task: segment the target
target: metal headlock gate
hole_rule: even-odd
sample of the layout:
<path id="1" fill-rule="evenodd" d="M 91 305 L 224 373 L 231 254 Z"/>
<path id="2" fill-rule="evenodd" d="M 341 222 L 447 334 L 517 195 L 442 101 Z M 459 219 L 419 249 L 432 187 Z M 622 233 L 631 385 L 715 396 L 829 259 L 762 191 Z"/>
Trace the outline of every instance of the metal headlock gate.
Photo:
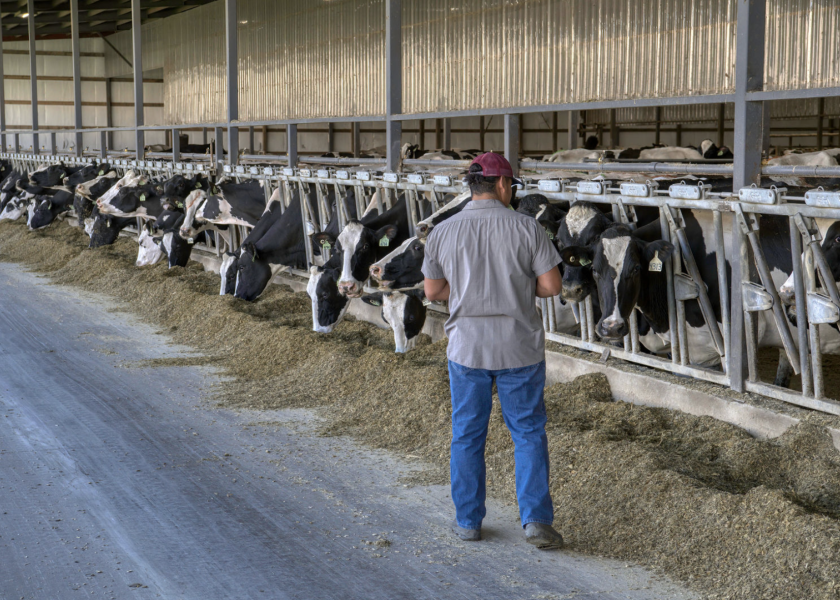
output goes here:
<path id="1" fill-rule="evenodd" d="M 742 311 L 745 325 L 745 343 L 748 377 L 745 386 L 748 391 L 832 414 L 840 414 L 840 403 L 825 397 L 822 340 L 836 336 L 840 348 L 840 294 L 821 246 L 821 232 L 817 219 L 840 220 L 840 193 L 816 189 L 796 197 L 783 188 L 747 188 L 733 192 L 713 192 L 701 182 L 680 183 L 661 190 L 655 180 L 614 182 L 601 178 L 574 182 L 549 175 L 525 176 L 527 188 L 516 191 L 518 197 L 537 192 L 556 202 L 586 201 L 610 207 L 614 221 L 635 224 L 637 207 L 657 208 L 662 239 L 671 241 L 678 250 L 664 264 L 667 288 L 669 345 L 657 355 L 643 350 L 634 309 L 629 320 L 629 333 L 618 346 L 598 340 L 592 298 L 569 306 L 578 328 L 573 332 L 558 330 L 556 315 L 562 301 L 559 297 L 539 300 L 547 339 L 568 346 L 730 387 L 727 365 L 732 342 L 731 310 Z M 340 228 L 350 219 L 341 200 L 352 190 L 358 216 L 368 210 L 387 211 L 404 194 L 412 235 L 417 224 L 445 204 L 446 196 L 465 192 L 464 182 L 451 176 L 416 173 L 376 173 L 358 168 L 297 168 L 270 166 L 224 166 L 217 171 L 212 164 L 119 160 L 109 162 L 119 175 L 133 169 L 153 178 L 166 178 L 178 173 L 191 176 L 201 172 L 217 180 L 261 180 L 267 202 L 276 192 L 285 211 L 295 192 L 300 194 L 304 234 L 325 230 L 330 216 L 330 194 L 336 199 Z M 808 324 L 794 328 L 788 319 L 759 240 L 762 216 L 787 217 L 795 288 L 794 301 L 797 324 Z M 715 315 L 707 287 L 703 282 L 685 230 L 684 210 L 710 213 L 714 243 L 721 319 Z M 758 369 L 759 329 L 778 331 L 776 346 L 783 350 L 794 372 L 802 377 L 802 391 L 793 391 L 760 381 Z M 720 366 L 715 368 L 693 364 L 686 321 L 685 303 L 696 299 Z M 575 165 L 576 169 L 636 171 L 725 173 L 725 166 L 605 165 Z M 32 169 L 42 164 L 61 162 L 70 165 L 92 164 L 95 159 L 21 154 L 0 154 L 17 168 Z M 219 236 L 195 248 L 216 255 L 238 247 L 252 228 L 239 226 L 227 238 Z M 838 175 L 829 169 L 796 167 L 795 174 L 814 177 Z M 728 281 L 727 262 L 741 261 L 742 281 Z M 730 306 L 731 286 L 741 287 L 742 306 Z M 307 268 L 315 264 L 310 244 L 306 245 Z M 294 270 L 292 274 L 308 277 L 308 271 Z M 565 165 L 541 165 L 552 171 Z M 433 310 L 446 312 L 445 307 L 430 305 Z M 525 163 L 528 168 L 540 167 L 540 163 Z M 430 210 L 424 207 L 423 198 L 430 200 Z M 324 249 L 322 260 L 327 260 L 329 249 Z"/>

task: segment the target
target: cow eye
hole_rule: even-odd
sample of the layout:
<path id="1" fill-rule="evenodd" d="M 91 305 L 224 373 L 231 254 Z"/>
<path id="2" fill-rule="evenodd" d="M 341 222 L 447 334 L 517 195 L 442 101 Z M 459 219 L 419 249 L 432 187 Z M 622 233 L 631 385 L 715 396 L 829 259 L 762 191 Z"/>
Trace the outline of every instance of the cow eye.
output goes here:
<path id="1" fill-rule="evenodd" d="M 238 267 L 240 271 L 244 271 L 245 269 L 245 265 L 239 265 L 239 267 Z"/>
<path id="2" fill-rule="evenodd" d="M 840 243 L 840 236 L 837 236 L 835 239 L 835 243 Z"/>
<path id="3" fill-rule="evenodd" d="M 369 246 L 370 247 L 368 243 L 365 243 L 363 246 L 363 250 L 365 251 L 369 250 Z"/>
<path id="4" fill-rule="evenodd" d="M 639 265 L 635 265 L 633 269 L 633 273 L 636 274 L 640 272 L 641 270 L 641 266 Z"/>
<path id="5" fill-rule="evenodd" d="M 414 315 L 409 315 L 407 319 L 409 322 L 413 322 L 415 319 Z"/>

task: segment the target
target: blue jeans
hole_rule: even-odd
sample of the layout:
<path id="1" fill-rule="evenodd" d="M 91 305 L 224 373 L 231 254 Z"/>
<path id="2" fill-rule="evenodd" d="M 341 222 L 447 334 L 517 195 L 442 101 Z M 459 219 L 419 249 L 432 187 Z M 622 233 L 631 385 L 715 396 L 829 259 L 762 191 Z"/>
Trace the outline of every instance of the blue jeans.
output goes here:
<path id="1" fill-rule="evenodd" d="M 485 446 L 492 405 L 492 387 L 495 379 L 500 400 L 503 417 L 515 445 L 515 474 L 517 495 L 522 526 L 532 522 L 548 524 L 553 523 L 553 506 L 549 490 L 549 460 L 545 427 L 547 419 L 544 401 L 545 361 L 527 367 L 498 370 L 473 369 L 448 361 L 452 404 L 451 493 L 456 509 L 456 520 L 459 526 L 470 529 L 479 529 L 486 512 L 485 502 L 486 492 Z"/>

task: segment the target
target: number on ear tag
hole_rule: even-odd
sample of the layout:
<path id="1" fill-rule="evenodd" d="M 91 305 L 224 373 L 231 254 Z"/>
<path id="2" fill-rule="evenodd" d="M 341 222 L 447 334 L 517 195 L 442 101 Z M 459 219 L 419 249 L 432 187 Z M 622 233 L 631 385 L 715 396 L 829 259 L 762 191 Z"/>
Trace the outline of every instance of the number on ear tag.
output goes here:
<path id="1" fill-rule="evenodd" d="M 382 247 L 388 247 L 390 243 L 390 240 L 387 235 L 384 235 L 379 241 L 379 246 Z"/>
<path id="2" fill-rule="evenodd" d="M 326 239 L 322 239 L 321 242 L 321 246 L 326 250 L 330 250 L 332 246 L 331 245 L 330 241 Z"/>
<path id="3" fill-rule="evenodd" d="M 139 198 L 140 203 L 141 202 L 145 202 L 146 201 L 146 197 L 145 194 L 141 194 Z"/>
<path id="4" fill-rule="evenodd" d="M 583 257 L 582 256 L 579 260 L 579 265 L 582 266 L 586 266 L 590 265 L 592 261 L 590 259 Z"/>
<path id="5" fill-rule="evenodd" d="M 658 257 L 658 251 L 655 251 L 655 256 L 651 260 L 649 264 L 649 271 L 654 272 L 662 272 L 662 261 Z"/>
<path id="6" fill-rule="evenodd" d="M 549 230 L 545 229 L 547 230 L 545 230 L 549 240 L 554 240 L 555 238 L 554 234 Z"/>

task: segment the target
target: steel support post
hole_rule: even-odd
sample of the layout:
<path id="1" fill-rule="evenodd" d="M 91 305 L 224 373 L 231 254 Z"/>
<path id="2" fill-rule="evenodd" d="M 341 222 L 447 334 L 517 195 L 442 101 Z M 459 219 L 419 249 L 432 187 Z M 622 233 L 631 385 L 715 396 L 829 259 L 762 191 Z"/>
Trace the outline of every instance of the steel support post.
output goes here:
<path id="1" fill-rule="evenodd" d="M 19 135 L 18 133 L 14 133 L 12 134 L 13 144 L 13 152 L 15 153 L 19 153 L 20 151 L 20 144 L 19 139 L 20 141 Z"/>
<path id="2" fill-rule="evenodd" d="M 214 130 L 215 137 L 214 141 L 215 151 L 215 161 L 218 166 L 224 164 L 224 128 L 220 127 L 215 127 Z"/>
<path id="3" fill-rule="evenodd" d="M 99 131 L 100 143 L 100 160 L 105 161 L 108 157 L 108 132 L 104 131 Z"/>
<path id="4" fill-rule="evenodd" d="M 655 109 L 655 144 L 661 144 L 661 115 L 662 109 L 658 105 Z"/>
<path id="5" fill-rule="evenodd" d="M 718 147 L 723 147 L 725 144 L 725 104 L 721 102 L 718 106 L 717 125 L 717 143 Z"/>
<path id="6" fill-rule="evenodd" d="M 292 168 L 296 167 L 298 163 L 298 133 L 297 124 L 287 124 L 287 148 L 288 166 Z"/>
<path id="7" fill-rule="evenodd" d="M 112 82 L 111 78 L 105 78 L 105 92 L 106 114 L 106 127 L 113 127 L 112 102 Z M 109 131 L 107 134 L 107 144 L 108 148 L 114 148 L 113 137 L 113 132 Z"/>
<path id="8" fill-rule="evenodd" d="M 83 155 L 82 110 L 81 73 L 79 31 L 79 13 L 78 0 L 71 0 L 71 28 L 72 50 L 73 76 L 74 104 L 74 128 L 75 126 L 74 141 L 75 154 L 78 158 Z"/>
<path id="9" fill-rule="evenodd" d="M 617 125 L 616 114 L 616 109 L 610 109 L 610 144 L 612 148 L 617 148 L 620 142 L 619 139 L 619 129 Z"/>
<path id="10" fill-rule="evenodd" d="M 351 132 L 352 139 L 352 148 L 353 156 L 357 158 L 359 157 L 361 152 L 360 143 L 361 143 L 360 136 L 360 122 L 352 122 L 352 134 Z"/>
<path id="11" fill-rule="evenodd" d="M 452 150 L 451 135 L 451 119 L 446 117 L 443 121 L 443 150 Z"/>
<path id="12" fill-rule="evenodd" d="M 262 126 L 261 128 L 262 144 L 262 148 L 261 148 L 264 153 L 269 153 L 268 132 L 268 126 Z"/>
<path id="13" fill-rule="evenodd" d="M 35 7 L 34 0 L 27 0 L 29 47 L 30 69 L 31 105 L 31 116 L 33 143 L 33 154 L 39 154 L 39 136 L 37 132 L 39 128 L 38 109 L 37 63 L 35 21 Z"/>
<path id="14" fill-rule="evenodd" d="M 0 132 L 6 132 L 5 94 L 3 58 L 3 45 L 2 36 L 0 33 Z M 7 137 L 5 133 L 1 133 L 0 136 L 0 146 L 3 152 L 7 151 Z M 0 14 L 0 32 L 2 32 L 2 19 Z"/>
<path id="15" fill-rule="evenodd" d="M 144 156 L 144 131 L 138 128 L 144 125 L 144 101 L 142 55 L 142 26 L 141 0 L 131 0 L 132 30 L 133 68 L 134 101 L 135 153 L 137 159 L 142 160 Z"/>
<path id="16" fill-rule="evenodd" d="M 386 44 L 385 48 L 386 72 L 385 81 L 386 91 L 386 169 L 392 172 L 397 171 L 400 165 L 402 122 L 391 118 L 402 113 L 402 49 L 401 26 L 401 0 L 386 0 Z"/>
<path id="17" fill-rule="evenodd" d="M 569 111 L 568 116 L 567 149 L 576 149 L 578 146 L 578 131 L 580 123 L 580 111 Z"/>
<path id="18" fill-rule="evenodd" d="M 179 129 L 173 129 L 171 133 L 172 141 L 172 161 L 175 163 L 180 162 L 181 158 L 180 156 L 181 152 L 180 143 L 180 133 L 181 133 Z"/>
<path id="19" fill-rule="evenodd" d="M 249 138 L 249 142 L 248 149 L 250 154 L 256 154 L 255 141 L 255 126 L 249 126 L 248 131 Z"/>
<path id="20" fill-rule="evenodd" d="M 763 141 L 764 103 L 748 101 L 746 93 L 763 89 L 765 51 L 766 0 L 740 0 L 738 4 L 736 45 L 735 88 L 733 191 L 759 182 Z M 745 242 L 742 235 L 734 235 L 736 247 L 732 253 L 731 322 L 731 340 L 728 372 L 733 390 L 740 392 L 744 390 L 746 368 L 744 318 L 741 283 L 750 266 L 741 259 L 746 254 L 741 247 Z"/>
<path id="21" fill-rule="evenodd" d="M 511 164 L 514 174 L 517 175 L 519 170 L 520 132 L 519 124 L 520 116 L 515 114 L 504 114 L 504 155 Z"/>
<path id="22" fill-rule="evenodd" d="M 818 98 L 818 110 L 817 133 L 817 149 L 822 150 L 824 146 L 823 141 L 824 117 L 824 98 Z"/>
<path id="23" fill-rule="evenodd" d="M 239 146 L 239 130 L 231 124 L 239 120 L 239 102 L 238 73 L 237 0 L 225 0 L 226 61 L 227 98 L 228 148 L 228 158 L 230 165 L 238 164 Z"/>
<path id="24" fill-rule="evenodd" d="M 334 123 L 330 122 L 328 125 L 328 152 L 333 152 L 335 148 L 335 128 Z"/>
<path id="25" fill-rule="evenodd" d="M 57 137 L 55 131 L 49 133 L 50 141 L 50 155 L 57 155 Z"/>

